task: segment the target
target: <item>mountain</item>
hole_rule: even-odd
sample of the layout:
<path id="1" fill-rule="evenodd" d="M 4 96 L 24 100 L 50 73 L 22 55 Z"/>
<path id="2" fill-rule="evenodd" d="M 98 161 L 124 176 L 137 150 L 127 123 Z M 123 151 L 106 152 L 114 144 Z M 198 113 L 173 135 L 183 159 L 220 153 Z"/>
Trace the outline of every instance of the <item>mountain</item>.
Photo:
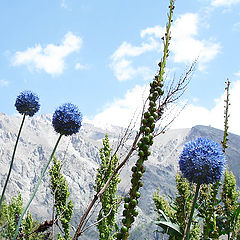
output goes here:
<path id="1" fill-rule="evenodd" d="M 151 149 L 152 153 L 148 161 L 146 161 L 146 171 L 143 177 L 144 186 L 141 190 L 141 197 L 139 203 L 139 216 L 134 225 L 133 233 L 130 239 L 153 239 L 156 226 L 152 223 L 155 217 L 154 208 L 152 197 L 153 192 L 159 188 L 161 194 L 169 195 L 173 196 L 175 192 L 175 175 L 178 170 L 178 157 L 183 147 L 184 143 L 199 137 L 207 137 L 220 143 L 223 135 L 223 131 L 207 126 L 196 126 L 190 129 L 186 129 L 170 130 L 156 137 L 155 142 Z M 121 137 L 124 133 L 124 129 L 117 127 L 113 127 L 109 130 L 105 130 L 86 123 L 82 127 L 79 133 L 70 137 L 64 137 L 61 141 L 56 153 L 57 159 L 61 159 L 63 166 L 62 170 L 68 182 L 74 206 L 74 216 L 72 224 L 76 227 L 84 210 L 90 202 L 94 195 L 94 187 L 96 171 L 100 162 L 99 151 L 102 145 L 102 140 L 107 132 L 114 151 Z M 42 115 L 26 119 L 20 139 L 15 158 L 13 169 L 6 193 L 7 201 L 12 196 L 16 195 L 20 191 L 25 203 L 29 200 L 30 196 L 43 168 L 48 160 L 58 136 L 52 128 L 50 115 Z M 21 116 L 8 116 L 4 113 L 0 113 L 0 180 L 1 190 L 5 182 L 13 150 L 21 120 Z M 45 176 L 40 186 L 36 196 L 31 205 L 30 210 L 34 216 L 40 221 L 51 219 L 52 211 L 52 198 L 49 187 L 49 176 Z M 229 146 L 226 152 L 229 168 L 236 176 L 238 187 L 240 186 L 240 154 L 239 152 L 240 136 L 229 134 Z M 131 174 L 130 170 L 136 159 L 136 153 L 128 162 L 121 172 L 121 180 L 118 193 L 123 196 L 128 192 L 130 186 L 129 181 Z M 134 131 L 118 155 L 121 161 L 123 159 L 135 136 Z M 81 239 L 98 239 L 95 227 L 86 232 Z M 119 210 L 120 217 L 123 210 Z M 90 221 L 94 221 L 94 214 Z M 138 236 L 140 231 L 142 236 Z"/>

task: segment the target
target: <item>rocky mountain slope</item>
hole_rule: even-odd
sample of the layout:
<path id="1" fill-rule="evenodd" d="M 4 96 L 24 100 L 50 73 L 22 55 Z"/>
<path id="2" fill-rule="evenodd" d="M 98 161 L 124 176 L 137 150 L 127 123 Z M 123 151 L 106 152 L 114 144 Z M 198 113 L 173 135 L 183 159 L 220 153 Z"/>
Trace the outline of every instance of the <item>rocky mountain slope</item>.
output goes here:
<path id="1" fill-rule="evenodd" d="M 144 186 L 141 190 L 142 194 L 139 204 L 139 210 L 140 214 L 135 224 L 132 237 L 131 239 L 153 239 L 155 226 L 152 223 L 155 217 L 152 196 L 153 192 L 159 187 L 160 193 L 168 195 L 174 195 L 175 189 L 175 174 L 178 169 L 178 157 L 182 149 L 185 142 L 195 139 L 200 136 L 209 138 L 220 143 L 224 132 L 220 130 L 204 126 L 196 126 L 191 129 L 168 130 L 166 133 L 155 138 L 155 142 L 152 148 L 152 153 L 149 160 L 145 164 L 147 170 L 143 178 Z M 55 156 L 63 162 L 63 172 L 68 182 L 71 194 L 74 204 L 74 214 L 73 225 L 76 226 L 84 210 L 94 196 L 94 186 L 96 171 L 100 162 L 99 151 L 102 145 L 102 140 L 107 132 L 114 150 L 124 130 L 118 127 L 114 127 L 109 131 L 98 128 L 90 124 L 84 124 L 79 133 L 71 137 L 64 137 L 61 141 Z M 6 196 L 8 200 L 11 196 L 16 195 L 20 191 L 26 204 L 32 192 L 36 182 L 51 153 L 58 136 L 54 131 L 51 125 L 51 116 L 45 115 L 26 119 L 18 147 L 16 155 L 10 182 L 8 186 Z M 7 174 L 13 149 L 16 139 L 21 120 L 20 116 L 10 116 L 0 113 L 0 190 L 3 187 Z M 52 197 L 49 188 L 49 179 L 47 175 L 43 181 L 35 198 L 31 205 L 30 210 L 39 221 L 43 221 L 47 219 L 51 219 L 52 205 Z M 237 179 L 238 186 L 240 186 L 240 136 L 229 134 L 229 146 L 227 150 L 227 156 L 229 168 L 233 171 Z M 119 186 L 119 194 L 123 196 L 128 192 L 129 188 L 130 170 L 137 156 L 133 156 L 121 172 L 121 176 L 122 180 Z M 97 239 L 97 233 L 95 227 L 87 232 L 81 239 Z M 120 160 L 123 158 L 134 137 L 134 132 L 119 156 Z M 141 236 L 138 238 L 139 230 L 137 229 L 141 229 Z"/>

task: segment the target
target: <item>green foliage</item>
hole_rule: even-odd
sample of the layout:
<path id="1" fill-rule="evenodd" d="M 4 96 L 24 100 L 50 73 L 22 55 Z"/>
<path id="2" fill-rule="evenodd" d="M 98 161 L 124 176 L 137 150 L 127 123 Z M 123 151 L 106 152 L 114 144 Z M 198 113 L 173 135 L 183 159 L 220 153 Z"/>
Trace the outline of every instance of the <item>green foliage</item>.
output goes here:
<path id="1" fill-rule="evenodd" d="M 99 212 L 98 217 L 98 221 L 100 221 L 97 226 L 99 233 L 99 240 L 109 240 L 114 239 L 113 233 L 115 229 L 116 225 L 115 221 L 115 217 L 118 207 L 118 197 L 116 196 L 117 186 L 120 181 L 119 174 L 116 174 L 112 179 L 108 187 L 105 192 L 101 195 L 100 199 L 102 206 L 101 210 Z M 118 160 L 117 155 L 111 156 L 112 149 L 110 147 L 108 135 L 106 134 L 103 140 L 103 148 L 100 149 L 100 153 L 101 163 L 98 170 L 96 177 L 95 186 L 95 191 L 98 193 L 102 188 L 108 180 L 118 165 Z"/>
<path id="2" fill-rule="evenodd" d="M 163 230 L 162 232 L 169 235 L 169 240 L 173 240 L 182 239 L 183 235 L 189 216 L 192 204 L 192 192 L 194 192 L 194 185 L 190 185 L 188 181 L 178 173 L 176 176 L 176 184 L 177 190 L 176 197 L 169 203 L 164 196 L 159 195 L 159 191 L 154 192 L 153 198 L 158 215 L 158 219 L 157 223 Z M 191 232 L 190 230 L 190 235 L 191 239 L 200 239 L 200 226 L 197 221 L 193 217 Z"/>
<path id="3" fill-rule="evenodd" d="M 17 226 L 17 222 L 20 214 L 23 209 L 22 204 L 23 206 L 23 202 L 21 194 L 19 193 L 17 197 L 18 198 L 12 197 L 10 204 L 8 205 L 5 200 L 3 201 L 1 209 L 1 213 L 0 217 L 1 227 L 2 228 L 1 233 L 2 236 L 1 237 L 9 238 L 13 237 L 15 230 Z"/>
<path id="4" fill-rule="evenodd" d="M 69 191 L 68 185 L 65 178 L 64 177 L 61 172 L 61 164 L 60 160 L 58 161 L 54 156 L 53 159 L 53 165 L 49 171 L 49 172 L 51 179 L 50 189 L 51 189 L 53 197 L 54 197 L 54 206 L 56 210 L 56 218 L 59 218 L 63 229 L 64 234 L 63 238 L 62 238 L 60 234 L 58 235 L 58 239 L 65 239 L 66 240 L 70 239 L 70 224 L 72 216 L 73 210 L 73 205 L 71 200 L 68 200 L 70 194 Z"/>
<path id="5" fill-rule="evenodd" d="M 221 237 L 226 236 L 228 240 L 240 239 L 240 206 L 238 202 L 240 194 L 236 186 L 236 180 L 232 172 L 226 171 L 225 173 L 222 188 L 220 182 L 214 184 L 202 185 L 201 188 L 196 209 L 195 219 L 193 219 L 190 235 L 190 239 L 200 239 L 204 240 L 215 239 L 213 240 L 221 239 Z M 153 198 L 158 216 L 158 221 L 155 223 L 160 226 L 163 230 L 162 232 L 168 234 L 170 240 L 181 239 L 187 223 L 192 203 L 192 192 L 195 192 L 195 187 L 190 185 L 187 180 L 180 175 L 176 175 L 176 180 L 177 190 L 176 197 L 169 203 L 164 196 L 159 196 L 159 190 L 153 194 Z M 201 222 L 201 226 L 200 228 L 199 222 Z"/>
<path id="6" fill-rule="evenodd" d="M 213 239 L 217 239 L 221 236 L 221 232 L 218 225 L 219 213 L 219 205 L 220 201 L 217 197 L 217 196 L 219 192 L 219 188 L 221 184 L 218 182 L 214 184 L 205 185 L 207 184 L 202 185 L 201 188 L 200 195 L 198 201 L 198 216 L 202 218 L 203 220 L 203 229 L 202 238 L 205 239 L 209 239 L 210 236 Z"/>
<path id="7" fill-rule="evenodd" d="M 222 219 L 223 223 L 224 233 L 228 235 L 228 239 L 236 239 L 240 234 L 240 226 L 239 205 L 238 201 L 239 197 L 239 191 L 237 190 L 235 177 L 232 172 L 226 170 L 223 182 L 223 185 L 221 195 L 221 199 L 223 204 L 222 209 L 223 217 Z"/>
<path id="8" fill-rule="evenodd" d="M 18 220 L 21 213 L 23 209 L 23 202 L 21 194 L 19 193 L 17 197 L 18 198 L 12 197 L 12 198 L 9 204 L 4 200 L 1 207 L 0 214 L 0 239 L 9 239 L 13 237 L 16 229 Z M 34 220 L 33 219 L 30 213 L 28 212 L 26 217 L 27 218 L 23 219 L 21 227 L 20 236 L 24 237 L 24 239 L 29 240 L 39 240 L 44 239 L 44 234 L 42 233 L 35 233 L 34 230 L 38 225 L 38 222 Z"/>

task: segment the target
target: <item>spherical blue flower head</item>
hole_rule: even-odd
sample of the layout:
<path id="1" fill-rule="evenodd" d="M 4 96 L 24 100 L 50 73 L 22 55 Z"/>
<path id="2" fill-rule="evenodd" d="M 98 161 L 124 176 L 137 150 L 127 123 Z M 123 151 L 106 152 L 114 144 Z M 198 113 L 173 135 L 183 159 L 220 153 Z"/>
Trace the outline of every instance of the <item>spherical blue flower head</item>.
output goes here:
<path id="1" fill-rule="evenodd" d="M 194 141 L 192 141 L 186 144 L 185 145 L 180 157 L 179 163 L 180 169 L 183 175 L 188 181 L 196 183 L 203 184 L 215 183 L 216 181 L 220 180 L 223 173 L 225 169 L 226 160 L 221 147 L 220 144 L 206 138 L 199 138 Z"/>
<path id="2" fill-rule="evenodd" d="M 65 103 L 67 104 L 64 104 L 57 109 L 53 115 L 52 123 L 54 128 L 56 132 L 61 134 L 62 135 L 68 136 L 78 132 L 80 130 L 82 119 L 82 115 L 78 108 L 74 105 L 70 103 Z"/>
<path id="3" fill-rule="evenodd" d="M 26 91 L 21 92 L 18 96 L 15 103 L 15 106 L 18 112 L 23 115 L 24 114 L 25 114 L 31 117 L 39 110 L 40 106 L 39 101 L 39 97 L 35 94 L 33 92 L 29 91 L 26 90 Z"/>

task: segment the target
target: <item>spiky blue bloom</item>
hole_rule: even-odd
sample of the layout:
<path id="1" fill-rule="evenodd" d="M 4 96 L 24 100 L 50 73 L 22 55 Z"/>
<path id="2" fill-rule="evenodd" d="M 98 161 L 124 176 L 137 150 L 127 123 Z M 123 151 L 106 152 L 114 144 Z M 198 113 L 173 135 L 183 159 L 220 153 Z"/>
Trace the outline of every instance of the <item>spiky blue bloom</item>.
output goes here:
<path id="1" fill-rule="evenodd" d="M 74 105 L 70 103 L 66 103 L 66 104 L 61 105 L 55 112 L 53 115 L 52 122 L 54 128 L 56 132 L 61 134 L 62 135 L 68 136 L 78 132 L 80 130 L 82 119 L 82 115 L 78 108 Z"/>
<path id="2" fill-rule="evenodd" d="M 193 182 L 199 184 L 205 184 L 214 183 L 219 180 L 220 180 L 223 173 L 225 169 L 226 162 L 225 157 L 222 150 L 221 145 L 207 138 L 200 138 L 189 142 L 185 145 L 180 157 L 179 163 L 180 169 L 184 177 L 188 179 L 188 181 Z"/>
<path id="3" fill-rule="evenodd" d="M 17 97 L 15 104 L 15 106 L 18 112 L 23 115 L 25 114 L 31 117 L 40 109 L 39 98 L 36 94 L 31 91 L 27 90 L 23 91 L 22 91 Z"/>

